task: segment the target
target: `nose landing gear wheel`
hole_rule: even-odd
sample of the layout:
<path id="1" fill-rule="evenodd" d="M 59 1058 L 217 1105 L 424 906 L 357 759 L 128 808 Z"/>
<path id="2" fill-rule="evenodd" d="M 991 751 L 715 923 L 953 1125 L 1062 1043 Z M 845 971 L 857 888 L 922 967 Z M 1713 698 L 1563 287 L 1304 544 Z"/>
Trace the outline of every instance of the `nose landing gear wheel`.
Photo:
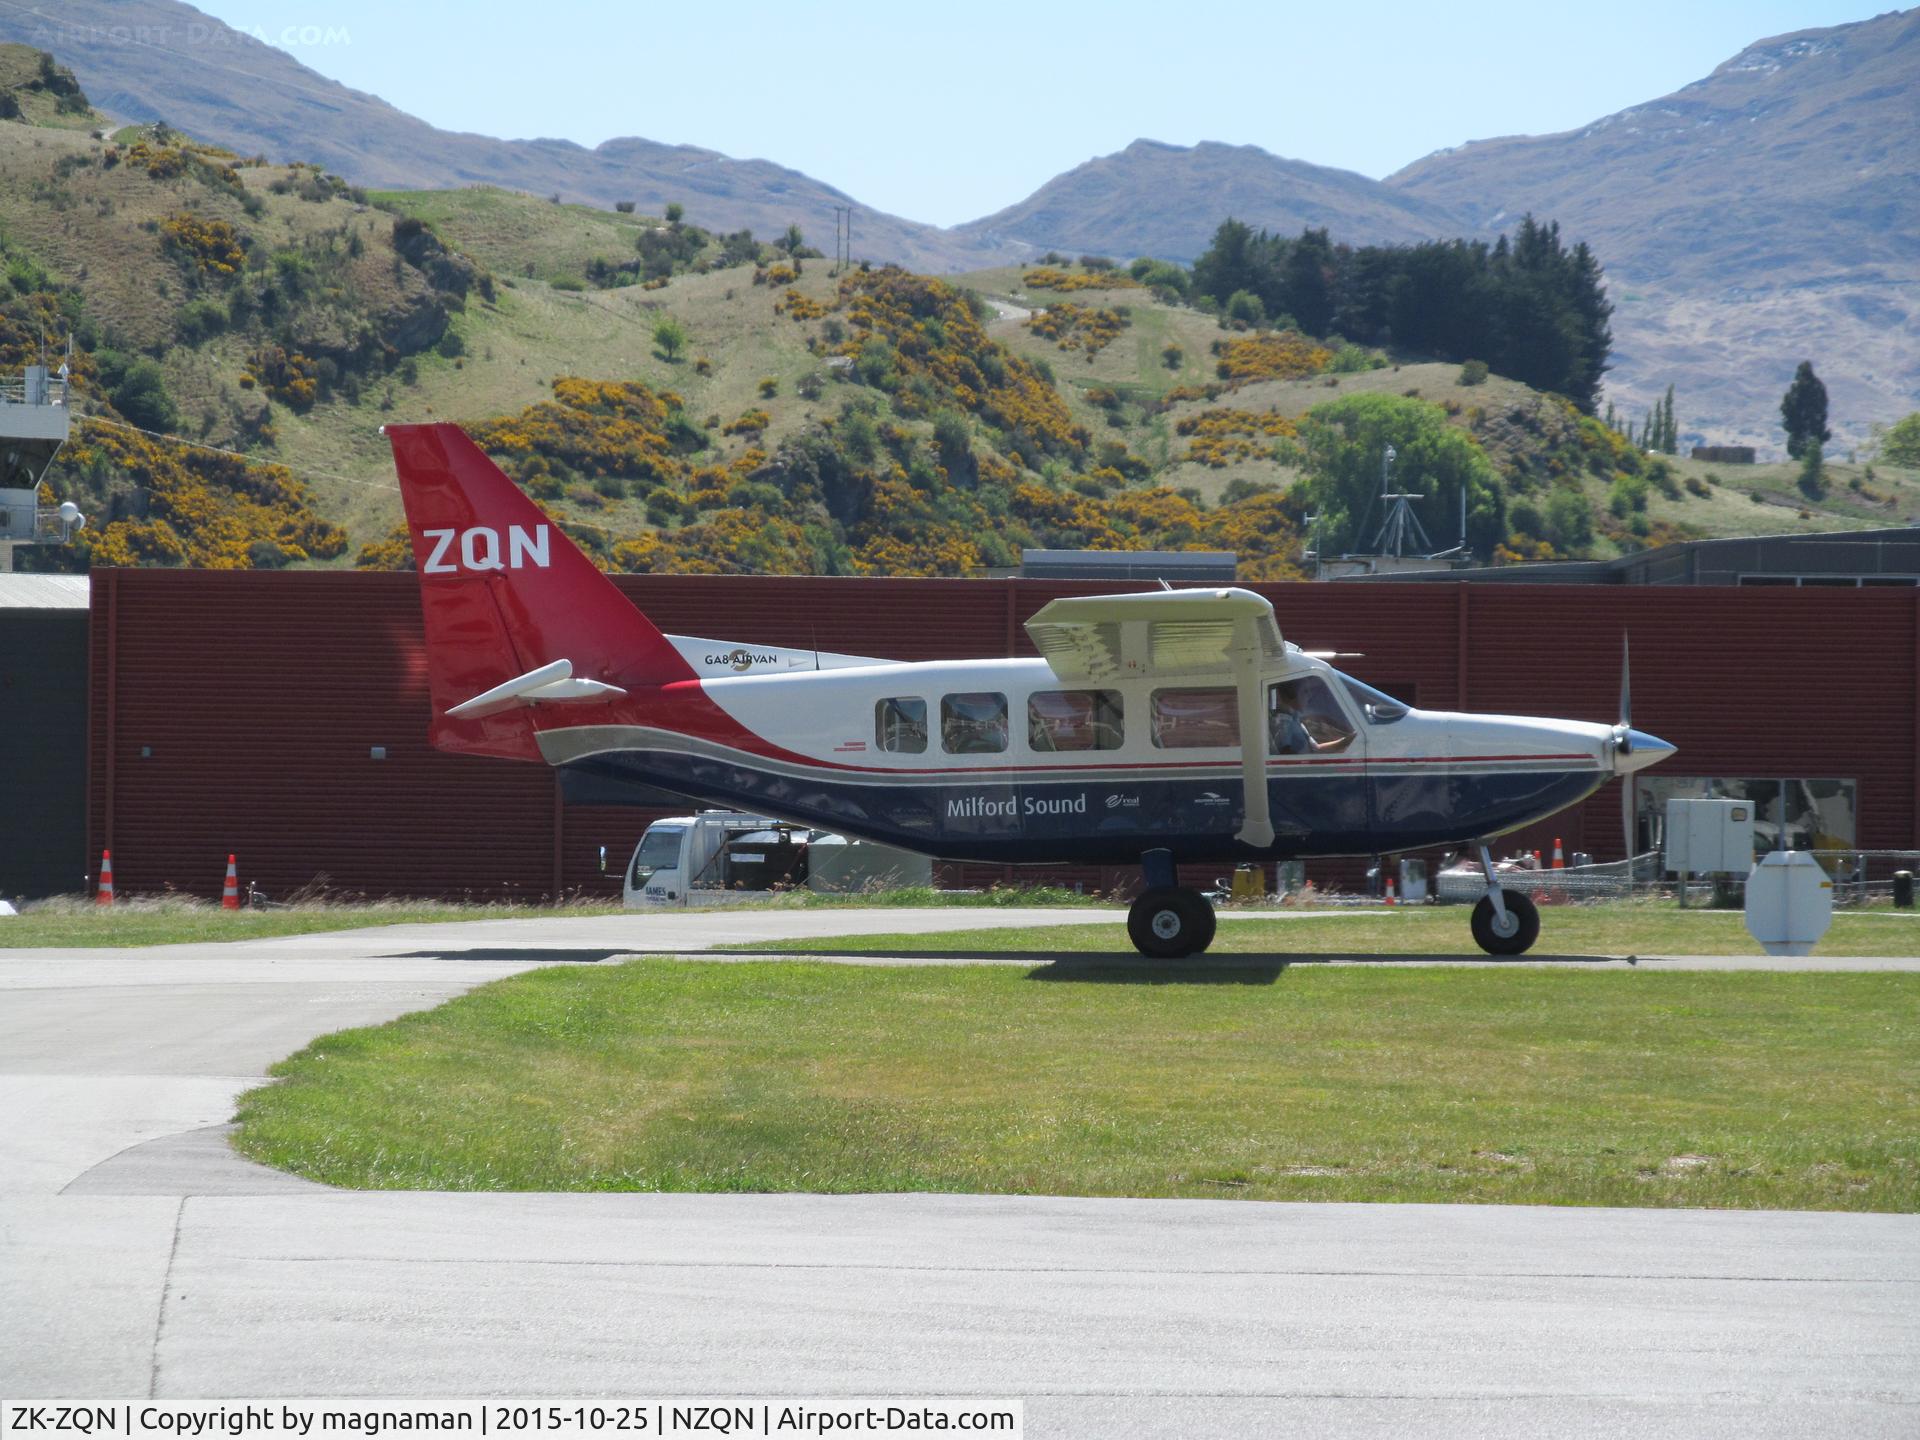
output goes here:
<path id="1" fill-rule="evenodd" d="M 1536 907 L 1528 896 L 1518 891 L 1503 889 L 1501 893 L 1506 923 L 1503 927 L 1490 896 L 1483 896 L 1473 910 L 1471 920 L 1472 937 L 1484 952 L 1496 956 L 1517 956 L 1529 950 L 1538 938 L 1541 920 Z"/>
<path id="2" fill-rule="evenodd" d="M 1144 955 L 1154 958 L 1175 958 L 1203 952 L 1215 937 L 1217 921 L 1211 902 L 1196 891 L 1183 887 L 1162 886 L 1148 889 L 1132 903 L 1128 918 L 1128 932 L 1135 947 Z"/>

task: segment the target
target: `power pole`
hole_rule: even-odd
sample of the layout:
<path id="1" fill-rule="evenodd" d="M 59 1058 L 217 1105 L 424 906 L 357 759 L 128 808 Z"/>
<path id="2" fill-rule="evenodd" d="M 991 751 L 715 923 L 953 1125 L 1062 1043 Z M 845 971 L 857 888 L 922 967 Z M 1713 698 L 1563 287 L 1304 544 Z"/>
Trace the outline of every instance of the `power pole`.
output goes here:
<path id="1" fill-rule="evenodd" d="M 851 264 L 852 206 L 834 206 L 836 227 L 835 232 L 835 261 L 832 273 L 837 275 Z"/>

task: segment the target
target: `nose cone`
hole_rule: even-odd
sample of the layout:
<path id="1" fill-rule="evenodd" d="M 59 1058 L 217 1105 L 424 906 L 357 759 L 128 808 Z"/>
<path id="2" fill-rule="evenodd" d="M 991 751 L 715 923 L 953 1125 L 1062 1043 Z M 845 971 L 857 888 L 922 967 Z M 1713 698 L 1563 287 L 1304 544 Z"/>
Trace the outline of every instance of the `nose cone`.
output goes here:
<path id="1" fill-rule="evenodd" d="M 1664 761 L 1675 753 L 1676 747 L 1646 732 L 1623 726 L 1615 727 L 1614 752 L 1614 771 L 1622 775 L 1634 773 Z"/>

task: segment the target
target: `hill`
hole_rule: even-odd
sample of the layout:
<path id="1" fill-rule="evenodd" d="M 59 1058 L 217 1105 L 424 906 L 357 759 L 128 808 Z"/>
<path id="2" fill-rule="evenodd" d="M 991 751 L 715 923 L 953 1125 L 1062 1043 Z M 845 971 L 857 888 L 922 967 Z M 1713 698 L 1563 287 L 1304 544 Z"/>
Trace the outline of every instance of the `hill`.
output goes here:
<path id="1" fill-rule="evenodd" d="M 1799 359 L 1811 358 L 1831 386 L 1837 443 L 1849 447 L 1920 402 L 1915 288 L 1920 192 L 1915 183 L 1920 10 L 1757 42 L 1693 86 L 1562 135 L 1489 140 L 1428 156 L 1381 182 L 1236 145 L 1177 147 L 1144 140 L 1080 166 L 998 213 L 948 230 L 859 209 L 856 253 L 941 274 L 1032 258 L 1044 251 L 1193 258 L 1227 215 L 1285 233 L 1322 225 L 1344 244 L 1502 232 L 1529 211 L 1594 247 L 1611 278 L 1616 346 L 1608 398 L 1637 416 L 1671 384 L 1678 390 L 1682 439 L 1778 448 L 1777 401 Z M 0 6 L 0 36 L 50 47 L 109 111 L 137 120 L 163 119 L 236 153 L 312 161 L 356 184 L 419 190 L 485 184 L 604 209 L 621 199 L 656 215 L 675 202 L 715 234 L 749 227 L 764 238 L 797 223 L 816 243 L 831 230 L 843 192 L 780 165 L 628 137 L 590 149 L 559 140 L 506 140 L 440 131 L 378 99 L 340 86 L 177 0 L 68 0 L 60 6 Z"/>
<path id="2" fill-rule="evenodd" d="M 1870 421 L 1889 421 L 1920 404 L 1920 126 L 1920 9 L 1849 25 L 1802 31 L 1757 42 L 1693 85 L 1565 134 L 1488 140 L 1431 155 L 1387 178 L 1387 186 L 1465 216 L 1482 232 L 1497 231 L 1526 210 L 1553 217 L 1603 256 L 1615 301 L 1616 362 L 1608 394 L 1636 414 L 1670 382 L 1679 390 L 1686 432 L 1715 440 L 1779 449 L 1778 402 L 1798 360 L 1811 357 L 1831 390 L 1834 427 L 1842 445 L 1862 444 Z"/>
<path id="3" fill-rule="evenodd" d="M 1307 227 L 1326 228 L 1350 243 L 1398 243 L 1463 234 L 1463 222 L 1443 205 L 1349 172 L 1276 156 L 1255 146 L 1207 142 L 1185 148 L 1142 138 L 1114 155 L 1096 158 L 1052 180 L 1017 205 L 957 227 L 954 233 L 990 247 L 1018 246 L 1033 254 L 1052 248 L 1132 257 L 1145 254 L 1190 263 L 1205 250 L 1220 220 L 1232 216 L 1252 226 L 1290 234 Z"/>
<path id="4" fill-rule="evenodd" d="M 1639 452 L 1553 396 L 1287 330 L 1241 328 L 1184 302 L 1185 271 L 1064 262 L 970 272 L 949 282 L 889 267 L 836 270 L 825 260 L 656 216 L 561 204 L 495 188 L 367 193 L 319 167 L 251 161 L 162 127 L 107 129 L 90 109 L 80 125 L 0 121 L 0 367 L 18 366 L 44 335 L 73 334 L 78 436 L 48 480 L 94 518 L 74 551 L 34 553 L 41 562 L 215 565 L 404 564 L 397 495 L 379 426 L 389 417 L 462 421 L 552 515 L 612 567 L 661 570 L 953 574 L 1013 563 L 1022 545 L 1235 549 L 1248 579 L 1297 576 L 1304 513 L 1330 514 L 1339 475 L 1370 487 L 1382 438 L 1403 446 L 1405 481 L 1430 487 L 1429 531 L 1451 536 L 1460 484 L 1471 492 L 1473 541 L 1483 555 L 1605 554 L 1695 532 L 1882 524 L 1916 509 L 1913 476 L 1835 471 L 1820 503 L 1794 497 L 1791 476 L 1769 477 L 1761 501 Z"/>
<path id="5" fill-rule="evenodd" d="M 506 140 L 441 130 L 375 97 L 328 80 L 292 57 L 178 0 L 63 0 L 56 5 L 0 6 L 0 39 L 48 50 L 73 70 L 98 108 L 127 121 L 166 123 L 239 154 L 315 163 L 362 186 L 422 189 L 483 183 L 605 207 L 625 199 L 656 215 L 677 201 L 701 224 L 720 231 L 748 228 L 769 237 L 796 223 L 814 238 L 833 234 L 835 206 L 854 203 L 845 193 L 797 171 L 761 159 L 739 159 L 697 147 L 667 145 L 636 137 L 614 138 L 592 149 L 555 139 Z M 862 208 L 857 221 L 860 253 L 936 271 L 987 263 L 991 254 L 936 227 Z"/>

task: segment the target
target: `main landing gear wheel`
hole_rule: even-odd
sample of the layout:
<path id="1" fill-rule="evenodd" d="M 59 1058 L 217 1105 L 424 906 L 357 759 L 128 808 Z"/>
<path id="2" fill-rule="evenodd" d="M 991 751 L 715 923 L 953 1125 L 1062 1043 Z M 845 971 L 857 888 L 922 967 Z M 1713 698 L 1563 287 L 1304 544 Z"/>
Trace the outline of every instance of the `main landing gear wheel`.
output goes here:
<path id="1" fill-rule="evenodd" d="M 1143 955 L 1161 959 L 1177 958 L 1205 951 L 1216 935 L 1217 919 L 1211 903 L 1197 891 L 1184 887 L 1162 886 L 1148 889 L 1133 902 L 1128 917 L 1128 932 L 1133 943 Z"/>
<path id="2" fill-rule="evenodd" d="M 1498 956 L 1517 956 L 1529 950 L 1540 934 L 1540 916 L 1530 897 L 1518 891 L 1503 889 L 1501 893 L 1506 923 L 1502 925 L 1491 896 L 1482 896 L 1472 912 L 1471 929 L 1475 942 L 1488 954 Z"/>

